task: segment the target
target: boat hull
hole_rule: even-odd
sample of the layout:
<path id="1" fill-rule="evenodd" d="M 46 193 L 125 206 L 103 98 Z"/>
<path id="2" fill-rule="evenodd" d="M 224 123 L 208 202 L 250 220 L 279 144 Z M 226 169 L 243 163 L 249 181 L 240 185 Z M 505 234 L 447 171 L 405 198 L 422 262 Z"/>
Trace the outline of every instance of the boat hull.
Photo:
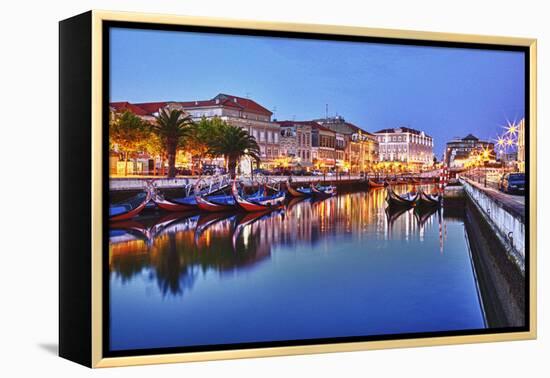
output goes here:
<path id="1" fill-rule="evenodd" d="M 234 210 L 237 208 L 236 204 L 229 204 L 231 203 L 223 204 L 214 202 L 199 196 L 195 197 L 197 204 L 197 206 L 200 210 L 208 212 L 221 212 Z"/>
<path id="2" fill-rule="evenodd" d="M 382 188 L 386 185 L 385 184 L 384 182 L 380 183 L 375 182 L 369 179 L 368 182 L 368 187 L 371 188 Z"/>
<path id="3" fill-rule="evenodd" d="M 293 197 L 309 197 L 312 195 L 311 191 L 309 192 L 301 191 L 303 190 L 293 188 L 288 182 L 287 184 L 287 189 L 289 194 Z"/>
<path id="4" fill-rule="evenodd" d="M 417 206 L 430 207 L 437 207 L 441 205 L 442 199 L 441 195 L 433 196 L 427 194 L 423 191 L 421 191 L 419 196 L 418 197 Z"/>
<path id="5" fill-rule="evenodd" d="M 156 205 L 161 209 L 166 211 L 175 212 L 182 212 L 196 210 L 198 206 L 195 204 L 186 204 L 171 200 L 161 198 L 157 196 L 153 200 Z"/>
<path id="6" fill-rule="evenodd" d="M 145 198 L 139 205 L 132 209 L 126 212 L 114 215 L 109 217 L 109 220 L 112 222 L 128 220 L 133 218 L 140 214 L 149 202 L 151 199 L 151 194 L 148 190 Z"/>
<path id="7" fill-rule="evenodd" d="M 387 193 L 386 200 L 389 206 L 402 207 L 412 207 L 416 205 L 417 200 L 419 196 L 419 193 L 417 193 L 413 196 L 409 196 L 409 198 L 405 198 L 396 194 L 390 186 L 386 188 Z"/>
<path id="8" fill-rule="evenodd" d="M 232 194 L 234 198 L 237 205 L 243 210 L 249 212 L 266 211 L 278 209 L 284 207 L 285 193 L 281 192 L 280 194 L 270 197 L 264 199 L 261 197 L 253 200 L 249 200 L 244 198 L 239 194 L 235 182 L 232 187 Z"/>
<path id="9" fill-rule="evenodd" d="M 317 188 L 313 185 L 311 185 L 311 190 L 314 197 L 324 198 L 334 196 L 336 193 L 336 188 L 333 186 L 329 186 L 322 189 Z"/>

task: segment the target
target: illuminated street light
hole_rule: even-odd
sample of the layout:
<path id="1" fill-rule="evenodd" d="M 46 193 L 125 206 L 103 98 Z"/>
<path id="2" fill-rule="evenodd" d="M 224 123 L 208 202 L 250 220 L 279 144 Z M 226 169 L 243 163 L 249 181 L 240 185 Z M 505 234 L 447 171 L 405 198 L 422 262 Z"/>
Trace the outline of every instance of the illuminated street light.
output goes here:
<path id="1" fill-rule="evenodd" d="M 508 124 L 505 128 L 506 130 L 506 134 L 511 135 L 512 137 L 517 135 L 518 131 L 518 126 L 514 123 L 512 123 L 508 122 Z"/>

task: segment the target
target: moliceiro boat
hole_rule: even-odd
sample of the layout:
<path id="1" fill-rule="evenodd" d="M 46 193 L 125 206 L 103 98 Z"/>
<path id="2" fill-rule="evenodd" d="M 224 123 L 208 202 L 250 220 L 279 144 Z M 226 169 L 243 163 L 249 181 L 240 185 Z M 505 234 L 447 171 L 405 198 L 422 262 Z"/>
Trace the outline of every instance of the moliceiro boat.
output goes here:
<path id="1" fill-rule="evenodd" d="M 282 191 L 279 191 L 271 195 L 267 194 L 267 190 L 261 188 L 261 194 L 245 198 L 240 194 L 237 188 L 237 183 L 235 180 L 232 185 L 232 194 L 236 203 L 242 209 L 249 212 L 272 210 L 280 208 L 283 206 L 286 194 Z"/>
<path id="2" fill-rule="evenodd" d="M 333 185 L 329 185 L 325 186 L 319 185 L 320 184 L 314 185 L 312 182 L 311 187 L 311 191 L 314 197 L 327 197 L 334 196 L 336 193 L 336 187 Z"/>
<path id="3" fill-rule="evenodd" d="M 152 197 L 151 190 L 148 189 L 144 192 L 142 192 L 129 199 L 119 203 L 109 205 L 109 221 L 117 221 L 128 220 L 138 215 L 145 207 Z"/>
<path id="4" fill-rule="evenodd" d="M 181 212 L 195 210 L 197 209 L 197 203 L 194 196 L 189 196 L 178 198 L 168 198 L 161 194 L 157 192 L 153 198 L 153 200 L 157 206 L 161 209 L 168 211 Z"/>
<path id="5" fill-rule="evenodd" d="M 368 182 L 368 187 L 371 188 L 381 188 L 385 186 L 387 184 L 384 182 L 378 182 L 371 179 L 369 179 Z"/>
<path id="6" fill-rule="evenodd" d="M 410 192 L 400 195 L 396 194 L 392 187 L 388 186 L 386 189 L 387 194 L 386 196 L 386 200 L 389 206 L 406 207 L 410 207 L 415 206 L 416 202 L 419 197 L 419 192 L 414 193 Z"/>
<path id="7" fill-rule="evenodd" d="M 439 193 L 431 194 L 427 194 L 426 192 L 422 190 L 419 194 L 417 201 L 417 206 L 432 207 L 437 207 L 441 205 L 442 201 L 442 195 Z"/>
<path id="8" fill-rule="evenodd" d="M 313 195 L 311 187 L 305 187 L 293 188 L 290 182 L 287 180 L 286 184 L 289 195 L 293 197 L 310 197 Z"/>
<path id="9" fill-rule="evenodd" d="M 233 196 L 231 195 L 224 195 L 212 196 L 204 197 L 200 195 L 196 195 L 195 200 L 199 209 L 208 212 L 215 212 L 228 211 L 236 209 L 237 205 Z"/>
<path id="10" fill-rule="evenodd" d="M 188 185 L 184 187 L 185 196 L 177 198 L 169 198 L 156 190 L 153 199 L 156 205 L 161 209 L 168 211 L 181 212 L 195 210 L 199 209 L 200 207 L 196 200 L 197 196 L 203 197 L 210 196 L 221 193 L 224 189 L 229 188 L 229 183 L 226 176 L 216 176 L 207 181 L 203 179 L 198 180 L 194 185 Z M 150 184 L 154 187 L 154 181 Z"/>

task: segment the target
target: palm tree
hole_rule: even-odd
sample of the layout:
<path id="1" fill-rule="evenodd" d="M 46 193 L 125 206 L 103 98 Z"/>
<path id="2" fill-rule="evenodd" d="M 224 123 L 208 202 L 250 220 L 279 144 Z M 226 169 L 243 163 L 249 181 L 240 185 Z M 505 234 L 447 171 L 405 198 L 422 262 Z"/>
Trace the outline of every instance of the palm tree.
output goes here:
<path id="1" fill-rule="evenodd" d="M 183 143 L 184 139 L 189 133 L 190 127 L 193 123 L 191 116 L 180 110 L 174 109 L 170 110 L 166 109 L 160 109 L 159 113 L 156 117 L 156 123 L 152 125 L 153 132 L 159 136 L 165 148 L 168 161 L 168 177 L 172 178 L 176 176 L 175 162 L 177 150 Z"/>
<path id="2" fill-rule="evenodd" d="M 211 145 L 213 153 L 224 156 L 226 160 L 228 170 L 232 178 L 234 178 L 236 174 L 236 167 L 239 160 L 244 156 L 249 156 L 259 162 L 260 149 L 254 137 L 249 134 L 245 129 L 225 124 L 221 126 L 220 135 L 216 139 L 212 140 Z"/>

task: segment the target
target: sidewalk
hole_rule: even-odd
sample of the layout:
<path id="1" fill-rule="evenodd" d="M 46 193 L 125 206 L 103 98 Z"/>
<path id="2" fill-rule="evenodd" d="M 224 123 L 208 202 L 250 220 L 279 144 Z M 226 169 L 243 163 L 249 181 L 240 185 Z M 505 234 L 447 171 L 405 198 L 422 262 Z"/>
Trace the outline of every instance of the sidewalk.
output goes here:
<path id="1" fill-rule="evenodd" d="M 524 221 L 525 219 L 525 196 L 517 195 L 512 195 L 503 193 L 494 188 L 486 187 L 482 184 L 476 182 L 466 178 L 462 178 L 465 180 L 472 186 L 488 195 L 504 209 L 510 213 L 520 218 Z"/>

